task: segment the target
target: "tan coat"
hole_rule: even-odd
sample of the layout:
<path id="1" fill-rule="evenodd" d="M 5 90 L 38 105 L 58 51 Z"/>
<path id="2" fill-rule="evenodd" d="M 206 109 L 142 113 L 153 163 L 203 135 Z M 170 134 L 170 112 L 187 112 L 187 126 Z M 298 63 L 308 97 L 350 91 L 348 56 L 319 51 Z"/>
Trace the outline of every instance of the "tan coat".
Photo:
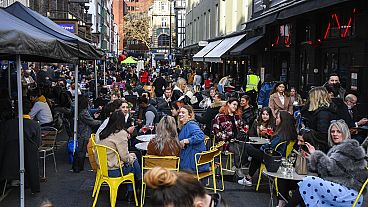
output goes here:
<path id="1" fill-rule="evenodd" d="M 128 148 L 128 133 L 124 130 L 119 131 L 119 132 L 112 134 L 106 138 L 100 141 L 98 144 L 107 146 L 112 148 L 118 152 L 121 160 L 121 164 L 129 162 L 129 163 L 133 163 L 136 158 L 135 154 L 133 153 L 129 153 Z M 116 154 L 110 150 L 107 150 L 107 155 L 109 170 L 118 169 L 119 169 L 118 160 Z"/>
<path id="2" fill-rule="evenodd" d="M 284 95 L 284 104 L 282 104 L 277 92 L 270 96 L 269 105 L 270 109 L 271 108 L 274 118 L 279 112 L 280 111 L 288 111 L 291 115 L 293 112 L 293 106 L 290 97 Z"/>

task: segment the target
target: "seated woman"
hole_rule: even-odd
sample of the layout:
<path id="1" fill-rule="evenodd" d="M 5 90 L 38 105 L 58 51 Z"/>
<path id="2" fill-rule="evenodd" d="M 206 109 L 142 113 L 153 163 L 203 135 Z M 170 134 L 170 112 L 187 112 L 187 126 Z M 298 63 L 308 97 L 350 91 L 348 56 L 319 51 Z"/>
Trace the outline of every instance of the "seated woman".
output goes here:
<path id="1" fill-rule="evenodd" d="M 332 147 L 326 154 L 319 150 L 315 150 L 314 146 L 307 142 L 305 144 L 308 149 L 309 168 L 310 170 L 318 173 L 319 177 L 312 176 L 308 176 L 298 183 L 299 188 L 294 194 L 287 205 L 288 206 L 296 206 L 300 204 L 304 204 L 307 206 L 338 206 L 340 207 L 351 206 L 354 202 L 362 185 L 368 177 L 367 164 L 364 150 L 356 140 L 351 139 L 349 129 L 346 123 L 342 120 L 338 120 L 331 123 L 331 124 L 328 130 L 328 144 Z M 363 196 L 361 196 L 356 206 L 362 206 L 363 200 Z"/>
<path id="2" fill-rule="evenodd" d="M 241 108 L 239 105 L 239 101 L 235 98 L 230 98 L 225 105 L 220 108 L 219 112 L 213 120 L 213 130 L 216 138 L 216 142 L 223 141 L 225 142 L 224 148 L 223 150 L 232 152 L 235 154 L 234 159 L 234 166 L 240 167 L 239 159 L 240 160 L 239 154 L 241 154 L 239 150 L 240 148 L 237 143 L 232 142 L 232 140 L 237 139 L 244 138 L 244 139 L 240 141 L 244 141 L 245 137 L 238 135 L 245 134 L 244 128 L 245 128 L 244 120 L 243 122 Z"/>
<path id="3" fill-rule="evenodd" d="M 264 149 L 271 149 L 275 150 L 275 147 L 280 143 L 284 141 L 289 141 L 297 138 L 297 134 L 295 126 L 295 121 L 292 115 L 285 111 L 280 111 L 276 118 L 276 124 L 277 128 L 272 138 L 271 139 L 271 143 L 262 145 L 260 149 L 255 148 L 252 144 L 245 144 L 243 155 L 245 157 L 241 160 L 247 160 L 247 156 L 253 157 L 252 158 L 249 169 L 249 173 L 242 179 L 237 181 L 240 185 L 252 186 L 252 177 L 259 168 L 261 164 L 263 159 Z M 278 147 L 277 151 L 284 157 L 285 157 L 287 143 Z"/>
<path id="4" fill-rule="evenodd" d="M 249 128 L 249 133 L 248 133 L 250 137 L 264 137 L 266 136 L 265 129 L 270 128 L 273 130 L 274 130 L 275 126 L 275 121 L 270 108 L 268 107 L 263 107 L 260 111 L 258 118 L 254 121 L 250 129 Z"/>
<path id="5" fill-rule="evenodd" d="M 197 207 L 213 207 L 218 206 L 225 207 L 226 205 L 218 193 L 211 195 L 207 194 L 205 189 L 201 183 L 192 175 L 187 173 L 181 172 L 172 172 L 168 170 L 161 167 L 156 167 L 144 174 L 144 181 L 150 188 L 154 189 L 151 198 L 151 202 L 152 206 L 169 207 L 186 207 L 190 206 Z"/>
<path id="6" fill-rule="evenodd" d="M 181 147 L 178 137 L 176 122 L 174 118 L 170 116 L 164 116 L 160 121 L 157 126 L 156 129 L 156 136 L 152 139 L 150 141 L 147 148 L 147 155 L 168 156 L 178 156 L 180 155 Z"/>
<path id="7" fill-rule="evenodd" d="M 180 170 L 186 170 L 192 172 L 196 172 L 195 155 L 196 153 L 200 153 L 206 150 L 206 147 L 204 143 L 204 134 L 201 130 L 198 124 L 193 120 L 195 116 L 194 112 L 192 107 L 188 105 L 183 105 L 180 109 L 178 117 L 179 122 L 179 126 L 181 130 L 179 134 L 179 138 L 182 148 L 180 155 Z M 209 164 L 199 166 L 199 171 L 208 171 L 209 167 Z"/>
<path id="8" fill-rule="evenodd" d="M 216 140 L 216 142 L 223 141 L 227 144 L 233 139 L 237 138 L 239 132 L 244 130 L 244 123 L 241 116 L 242 116 L 242 112 L 240 107 L 239 106 L 239 102 L 240 101 L 235 98 L 230 98 L 226 103 L 225 105 L 220 108 L 219 112 L 213 120 L 213 128 Z"/>
<path id="9" fill-rule="evenodd" d="M 129 133 L 125 130 L 125 117 L 123 112 L 119 111 L 112 112 L 112 114 L 107 125 L 100 134 L 100 141 L 98 144 L 104 145 L 112 148 L 118 152 L 122 163 L 123 163 L 122 170 L 125 175 L 131 172 L 133 173 L 135 178 L 136 186 L 140 186 L 140 184 L 142 177 L 141 173 L 141 169 L 135 154 L 128 151 L 128 140 L 130 137 Z M 108 172 L 110 177 L 117 177 L 121 176 L 117 156 L 111 151 L 107 149 L 107 156 L 109 168 Z M 132 196 L 132 187 L 129 183 L 128 188 L 128 201 Z"/>
<path id="10" fill-rule="evenodd" d="M 298 185 L 296 180 L 284 179 L 279 178 L 278 181 L 278 199 L 278 203 L 277 207 L 284 207 L 286 204 L 286 200 L 285 202 L 284 198 L 288 200 L 290 199 L 289 192 L 291 190 L 296 190 Z M 315 143 L 315 138 L 313 134 L 309 129 L 301 129 L 299 133 L 297 141 L 297 145 L 302 156 L 306 157 L 308 152 L 309 152 L 308 149 L 305 144 L 306 142 L 314 145 L 311 143 Z"/>

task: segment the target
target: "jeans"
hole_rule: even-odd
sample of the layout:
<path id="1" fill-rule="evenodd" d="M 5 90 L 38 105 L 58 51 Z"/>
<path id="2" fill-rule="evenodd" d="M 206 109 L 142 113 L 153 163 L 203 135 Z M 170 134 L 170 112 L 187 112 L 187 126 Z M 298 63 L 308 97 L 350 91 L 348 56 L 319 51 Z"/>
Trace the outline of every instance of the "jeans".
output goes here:
<path id="1" fill-rule="evenodd" d="M 133 163 L 133 164 L 128 163 L 124 163 L 122 169 L 124 175 L 126 175 L 129 173 L 133 173 L 134 175 L 135 180 L 141 180 L 142 178 L 142 174 L 141 168 L 139 164 L 137 158 Z M 120 171 L 120 169 L 117 169 L 113 170 L 108 170 L 108 173 L 109 177 L 119 177 L 121 176 Z M 132 185 L 130 184 L 127 185 L 127 190 L 129 191 L 133 191 Z"/>

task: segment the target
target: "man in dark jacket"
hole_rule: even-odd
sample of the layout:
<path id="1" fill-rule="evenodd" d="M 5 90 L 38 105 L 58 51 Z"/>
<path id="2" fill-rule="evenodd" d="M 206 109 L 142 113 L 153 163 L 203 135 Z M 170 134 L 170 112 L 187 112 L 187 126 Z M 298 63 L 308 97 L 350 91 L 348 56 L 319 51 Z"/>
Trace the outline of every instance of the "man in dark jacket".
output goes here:
<path id="1" fill-rule="evenodd" d="M 31 107 L 31 103 L 27 100 L 23 100 L 23 106 L 24 140 L 24 157 L 25 175 L 26 185 L 30 185 L 32 193 L 36 193 L 40 192 L 39 167 L 39 153 L 38 149 L 41 144 L 41 138 L 40 127 L 38 123 L 30 118 L 29 114 Z M 4 178 L 10 180 L 19 180 L 19 132 L 18 119 L 13 119 L 4 123 L 1 129 L 7 129 L 6 133 L 2 133 L 2 136 L 0 146 L 0 178 Z"/>
<path id="2" fill-rule="evenodd" d="M 165 91 L 163 96 L 159 97 L 156 99 L 157 105 L 156 107 L 159 114 L 164 115 L 171 115 L 171 110 L 170 106 L 172 101 L 171 99 L 172 93 L 172 89 L 170 87 L 166 87 L 168 88 L 165 88 Z"/>
<path id="3" fill-rule="evenodd" d="M 154 90 L 156 97 L 161 97 L 163 94 L 164 93 L 163 88 L 166 88 L 167 87 L 167 83 L 165 79 L 161 76 L 161 73 L 159 73 L 158 76 L 153 83 L 153 85 L 155 88 Z"/>
<path id="4" fill-rule="evenodd" d="M 138 99 L 139 109 L 138 122 L 141 122 L 143 126 L 144 125 L 154 124 L 159 122 L 159 118 L 158 113 L 156 109 L 153 105 L 149 104 L 149 101 L 147 97 L 143 96 Z"/>
<path id="5" fill-rule="evenodd" d="M 205 124 L 205 128 L 204 133 L 209 136 L 211 135 L 212 129 L 212 121 L 216 116 L 219 112 L 219 110 L 223 104 L 222 104 L 221 100 L 221 96 L 219 93 L 215 93 L 217 94 L 214 97 L 214 103 L 211 104 L 211 106 L 207 108 L 205 112 L 200 116 L 196 115 L 195 118 L 199 123 L 204 124 Z"/>

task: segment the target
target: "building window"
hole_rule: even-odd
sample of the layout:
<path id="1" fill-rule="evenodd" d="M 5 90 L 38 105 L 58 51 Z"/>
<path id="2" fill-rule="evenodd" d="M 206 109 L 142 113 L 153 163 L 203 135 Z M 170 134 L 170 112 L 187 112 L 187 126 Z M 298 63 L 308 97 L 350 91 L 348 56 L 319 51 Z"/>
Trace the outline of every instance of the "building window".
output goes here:
<path id="1" fill-rule="evenodd" d="M 170 45 L 170 36 L 166 34 L 161 34 L 158 38 L 158 46 L 161 47 L 166 47 Z"/>
<path id="2" fill-rule="evenodd" d="M 161 26 L 165 28 L 167 27 L 167 18 L 165 17 L 162 18 L 162 22 Z"/>
<path id="3" fill-rule="evenodd" d="M 292 43 L 292 24 L 283 24 L 278 27 L 276 32 L 275 33 L 274 41 L 273 42 L 271 46 L 273 47 L 280 46 L 290 47 Z"/>

